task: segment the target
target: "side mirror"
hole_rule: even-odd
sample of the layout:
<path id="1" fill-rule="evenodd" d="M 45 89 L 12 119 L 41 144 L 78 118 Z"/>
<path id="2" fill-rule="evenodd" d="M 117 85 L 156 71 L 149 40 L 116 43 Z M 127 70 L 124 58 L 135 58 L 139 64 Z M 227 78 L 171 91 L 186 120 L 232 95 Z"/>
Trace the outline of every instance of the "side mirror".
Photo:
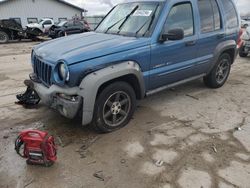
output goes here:
<path id="1" fill-rule="evenodd" d="M 164 42 L 168 40 L 182 40 L 184 37 L 184 30 L 182 29 L 173 29 L 169 30 L 167 33 L 163 33 L 160 37 L 160 42 Z"/>

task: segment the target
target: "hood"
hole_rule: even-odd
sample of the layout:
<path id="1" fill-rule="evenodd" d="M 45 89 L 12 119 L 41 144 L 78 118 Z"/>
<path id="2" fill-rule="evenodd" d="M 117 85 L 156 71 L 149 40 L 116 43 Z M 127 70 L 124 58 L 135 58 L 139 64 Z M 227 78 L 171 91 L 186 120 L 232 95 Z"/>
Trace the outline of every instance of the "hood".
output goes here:
<path id="1" fill-rule="evenodd" d="M 53 64 L 54 64 L 61 60 L 65 61 L 68 65 L 104 56 L 137 48 L 151 44 L 150 43 L 150 38 L 142 38 L 128 37 L 117 35 L 99 33 L 91 32 L 87 32 L 89 33 L 78 34 L 53 40 L 46 42 L 34 47 L 34 51 L 36 55 L 45 60 Z"/>

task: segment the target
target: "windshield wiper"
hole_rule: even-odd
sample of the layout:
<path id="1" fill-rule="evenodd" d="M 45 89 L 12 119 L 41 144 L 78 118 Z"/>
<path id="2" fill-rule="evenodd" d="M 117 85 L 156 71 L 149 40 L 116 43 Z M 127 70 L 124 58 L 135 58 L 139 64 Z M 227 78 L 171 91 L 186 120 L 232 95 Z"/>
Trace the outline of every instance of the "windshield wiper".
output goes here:
<path id="1" fill-rule="evenodd" d="M 159 5 L 158 3 L 154 11 L 152 16 L 151 17 L 149 25 L 146 31 L 142 36 L 144 37 L 146 34 L 150 29 L 152 25 L 155 18 L 155 16 L 159 6 Z M 136 36 L 146 24 L 148 21 L 143 25 L 144 26 L 140 28 L 136 33 Z"/>
<path id="2" fill-rule="evenodd" d="M 124 19 L 127 17 L 125 17 L 119 20 L 109 27 L 108 28 L 105 32 L 106 33 L 112 28 L 119 23 Z"/>
<path id="3" fill-rule="evenodd" d="M 137 5 L 125 18 L 125 19 L 119 27 L 118 29 L 120 30 L 116 33 L 119 34 L 121 30 L 121 29 L 126 22 L 130 17 L 133 13 L 134 15 L 134 13 L 139 7 L 139 5 Z"/>
<path id="4" fill-rule="evenodd" d="M 148 20 L 136 31 L 135 36 L 137 36 L 137 35 L 144 27 L 148 22 L 150 20 Z"/>

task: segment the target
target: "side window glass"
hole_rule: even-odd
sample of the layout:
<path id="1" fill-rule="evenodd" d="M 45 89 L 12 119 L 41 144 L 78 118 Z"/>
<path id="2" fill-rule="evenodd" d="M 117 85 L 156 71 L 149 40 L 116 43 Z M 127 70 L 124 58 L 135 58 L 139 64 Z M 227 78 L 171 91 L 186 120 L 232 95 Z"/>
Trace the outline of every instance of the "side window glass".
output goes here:
<path id="1" fill-rule="evenodd" d="M 217 0 L 211 0 L 213 10 L 214 14 L 214 29 L 217 30 L 221 29 L 222 27 L 221 20 L 221 16 L 218 5 L 216 1 Z"/>
<path id="2" fill-rule="evenodd" d="M 234 5 L 231 0 L 222 0 L 222 3 L 224 7 L 226 18 L 226 27 L 229 28 L 233 28 L 238 27 L 238 19 L 236 11 Z"/>
<path id="3" fill-rule="evenodd" d="M 193 12 L 192 7 L 190 3 L 184 3 L 182 4 L 178 4 L 173 7 L 170 12 L 164 26 L 164 33 L 167 33 L 169 30 L 174 29 L 183 29 L 184 31 L 184 35 L 185 37 L 190 36 L 194 34 L 194 29 Z"/>
<path id="4" fill-rule="evenodd" d="M 210 2 L 210 0 L 199 0 L 198 2 L 200 17 L 201 29 L 201 33 L 206 33 L 214 31 L 214 18 L 212 6 Z"/>
<path id="5" fill-rule="evenodd" d="M 43 23 L 44 25 L 48 25 L 52 24 L 52 22 L 48 20 Z"/>
<path id="6" fill-rule="evenodd" d="M 78 22 L 77 25 L 78 27 L 82 27 L 83 25 L 83 23 L 82 22 Z"/>
<path id="7" fill-rule="evenodd" d="M 70 27 L 74 26 L 74 22 L 73 21 L 69 21 L 71 22 L 68 22 L 67 26 Z"/>
<path id="8" fill-rule="evenodd" d="M 78 27 L 82 26 L 82 23 L 80 21 L 76 21 L 75 24 L 75 26 L 79 26 Z"/>

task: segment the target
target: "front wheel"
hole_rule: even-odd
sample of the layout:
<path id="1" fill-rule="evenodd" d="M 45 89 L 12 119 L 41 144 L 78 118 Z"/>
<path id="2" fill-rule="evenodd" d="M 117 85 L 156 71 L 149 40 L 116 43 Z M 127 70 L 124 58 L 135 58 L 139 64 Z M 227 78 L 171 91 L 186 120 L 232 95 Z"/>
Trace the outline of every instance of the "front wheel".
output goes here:
<path id="1" fill-rule="evenodd" d="M 94 127 L 98 132 L 105 133 L 111 132 L 121 128 L 128 124 L 128 123 L 132 117 L 136 107 L 136 96 L 134 90 L 128 83 L 124 82 L 115 82 L 106 87 L 99 95 L 96 102 L 94 115 L 93 124 Z"/>
<path id="2" fill-rule="evenodd" d="M 205 85 L 211 88 L 219 88 L 223 86 L 228 78 L 228 77 L 230 73 L 232 61 L 230 55 L 226 53 L 225 53 L 221 55 L 218 61 L 215 65 L 211 72 L 206 76 L 204 77 L 204 81 Z"/>

